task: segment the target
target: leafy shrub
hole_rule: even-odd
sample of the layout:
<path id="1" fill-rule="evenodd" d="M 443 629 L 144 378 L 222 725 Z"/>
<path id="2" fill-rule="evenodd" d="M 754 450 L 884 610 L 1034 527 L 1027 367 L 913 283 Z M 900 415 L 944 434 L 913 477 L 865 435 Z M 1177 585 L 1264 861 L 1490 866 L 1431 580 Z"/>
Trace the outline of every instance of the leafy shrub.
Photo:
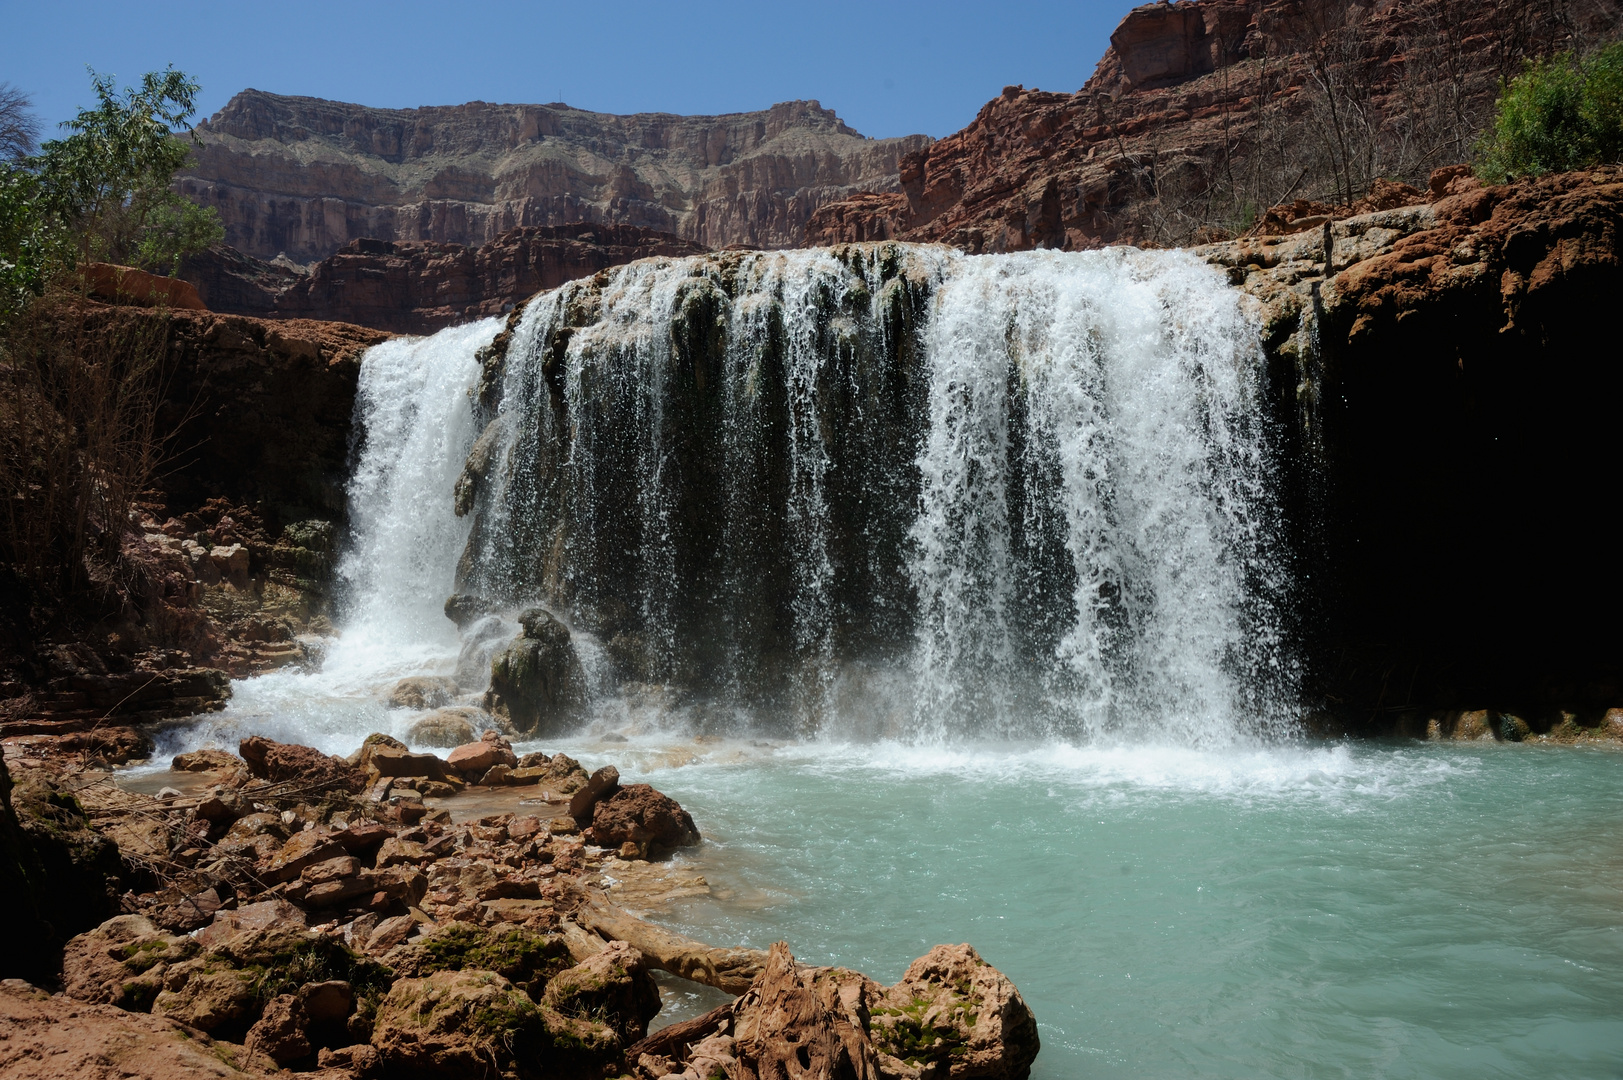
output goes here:
<path id="1" fill-rule="evenodd" d="M 1618 42 L 1582 60 L 1570 52 L 1529 64 L 1522 74 L 1502 89 L 1493 126 L 1479 146 L 1478 175 L 1488 182 L 1500 183 L 1512 177 L 1582 168 L 1623 158 L 1623 42 Z"/>
<path id="2" fill-rule="evenodd" d="M 37 154 L 27 154 L 35 125 L 25 111 L 27 100 L 0 83 L 0 291 L 0 329 L 35 296 L 42 295 L 53 275 L 87 259 L 132 265 L 166 274 L 176 274 L 182 257 L 224 239 L 215 211 L 194 204 L 171 189 L 174 173 L 187 162 L 191 149 L 182 134 L 195 109 L 198 83 L 171 68 L 144 75 L 139 85 L 119 93 L 112 78 L 92 72 L 92 87 L 99 103 L 64 124 L 68 135 L 42 143 Z"/>

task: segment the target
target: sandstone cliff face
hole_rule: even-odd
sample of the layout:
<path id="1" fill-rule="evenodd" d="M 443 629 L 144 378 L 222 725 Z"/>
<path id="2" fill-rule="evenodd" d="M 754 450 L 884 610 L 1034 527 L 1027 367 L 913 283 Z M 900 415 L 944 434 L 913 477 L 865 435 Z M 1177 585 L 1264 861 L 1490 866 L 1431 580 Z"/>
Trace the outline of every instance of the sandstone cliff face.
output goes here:
<path id="1" fill-rule="evenodd" d="M 514 228 L 590 221 L 657 228 L 713 248 L 735 243 L 759 247 L 794 246 L 815 207 L 857 191 L 893 188 L 898 157 L 928 145 L 927 136 L 867 140 L 815 102 L 788 102 L 760 112 L 702 118 L 649 113 L 616 117 L 562 105 L 501 105 L 476 102 L 455 106 L 392 110 L 247 90 L 199 127 L 195 166 L 177 179 L 182 193 L 220 212 L 229 245 L 258 258 L 321 259 L 359 238 L 481 245 Z"/>
<path id="2" fill-rule="evenodd" d="M 668 233 L 632 226 L 580 222 L 565 227 L 533 226 L 508 231 L 493 242 L 473 248 L 458 244 L 356 240 L 302 274 L 226 249 L 216 249 L 190 262 L 184 271 L 213 310 L 280 318 L 333 320 L 400 333 L 429 333 L 453 324 L 500 314 L 534 293 L 645 257 L 699 255 L 707 249 Z"/>
<path id="3" fill-rule="evenodd" d="M 1054 248 L 1079 249 L 1119 242 L 1159 245 L 1199 242 L 1245 231 L 1259 209 L 1297 197 L 1348 204 L 1380 176 L 1421 183 L 1435 166 L 1465 159 L 1490 110 L 1500 79 L 1517 74 L 1525 58 L 1617 35 L 1623 14 L 1619 0 L 1579 0 L 1558 10 L 1523 0 L 1389 0 L 1362 6 L 1342 0 L 1184 0 L 1132 9 L 1093 76 L 1076 94 L 1008 87 L 962 131 L 901 159 L 899 191 L 877 191 L 819 207 L 806 229 L 807 245 L 882 239 L 948 242 L 972 252 Z"/>

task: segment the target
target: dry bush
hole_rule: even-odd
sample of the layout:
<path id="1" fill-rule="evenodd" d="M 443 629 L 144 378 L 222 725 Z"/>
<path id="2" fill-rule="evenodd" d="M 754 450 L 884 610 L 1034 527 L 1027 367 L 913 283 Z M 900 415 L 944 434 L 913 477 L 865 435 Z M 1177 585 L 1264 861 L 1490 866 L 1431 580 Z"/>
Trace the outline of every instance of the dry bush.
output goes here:
<path id="1" fill-rule="evenodd" d="M 0 496 L 0 559 L 15 585 L 37 596 L 59 599 L 86 591 L 112 591 L 124 597 L 145 590 L 130 579 L 122 550 L 134 502 L 153 479 L 164 458 L 164 438 L 155 427 L 167 373 L 168 318 L 162 313 L 109 310 L 86 317 L 81 296 L 56 288 L 26 307 L 0 338 Z"/>
<path id="2" fill-rule="evenodd" d="M 1247 231 L 1268 208 L 1295 199 L 1342 208 L 1355 203 L 1380 179 L 1422 187 L 1433 168 L 1470 161 L 1474 147 L 1491 122 L 1499 89 L 1529 61 L 1568 49 L 1584 54 L 1616 38 L 1620 31 L 1608 0 L 1504 0 L 1490 5 L 1467 0 L 1400 0 L 1377 15 L 1373 4 L 1341 0 L 1306 0 L 1293 19 L 1247 56 L 1219 58 L 1217 98 L 1248 104 L 1223 116 L 1224 136 L 1217 154 L 1195 155 L 1180 145 L 1188 137 L 1177 123 L 1118 149 L 1131 193 L 1117 219 L 1122 238 L 1163 246 L 1204 242 Z"/>

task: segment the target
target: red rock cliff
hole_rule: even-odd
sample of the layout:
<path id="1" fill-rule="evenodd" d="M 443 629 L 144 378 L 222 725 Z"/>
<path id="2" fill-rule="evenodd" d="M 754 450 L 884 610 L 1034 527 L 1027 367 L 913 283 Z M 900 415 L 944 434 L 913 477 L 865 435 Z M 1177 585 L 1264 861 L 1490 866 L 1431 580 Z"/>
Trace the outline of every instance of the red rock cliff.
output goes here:
<path id="1" fill-rule="evenodd" d="M 901 159 L 899 191 L 861 195 L 820 207 L 805 230 L 808 245 L 875 239 L 945 241 L 976 252 L 1092 247 L 1110 243 L 1181 244 L 1243 232 L 1260 209 L 1294 198 L 1351 203 L 1379 176 L 1421 183 L 1434 167 L 1465 159 L 1488 115 L 1500 79 L 1517 74 L 1525 58 L 1616 36 L 1623 13 L 1619 0 L 1579 0 L 1559 8 L 1523 0 L 1378 0 L 1365 6 L 1342 0 L 1183 0 L 1134 8 L 1123 20 L 1091 79 L 1075 94 L 1008 87 L 963 130 Z"/>
<path id="2" fill-rule="evenodd" d="M 472 248 L 457 244 L 356 239 L 303 274 L 226 249 L 217 249 L 189 262 L 185 275 L 196 284 L 205 302 L 217 310 L 272 317 L 335 320 L 401 333 L 429 333 L 456 323 L 498 314 L 537 292 L 645 257 L 698 255 L 707 249 L 668 233 L 632 226 L 579 222 L 565 227 L 533 226 L 509 231 L 491 243 Z"/>

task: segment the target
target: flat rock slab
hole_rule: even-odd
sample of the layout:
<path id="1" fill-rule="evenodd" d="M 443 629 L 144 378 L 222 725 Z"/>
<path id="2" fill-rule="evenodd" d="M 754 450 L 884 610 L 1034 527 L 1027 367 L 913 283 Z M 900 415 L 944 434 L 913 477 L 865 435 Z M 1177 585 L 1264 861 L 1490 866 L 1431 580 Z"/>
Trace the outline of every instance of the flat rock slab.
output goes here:
<path id="1" fill-rule="evenodd" d="M 275 1065 L 257 1058 L 269 1069 L 256 1068 L 244 1060 L 244 1048 L 185 1033 L 175 1024 L 150 1015 L 127 1012 L 111 1005 L 93 1005 L 46 993 L 8 979 L 0 985 L 0 1075 L 10 1080 L 217 1080 L 267 1076 Z"/>

